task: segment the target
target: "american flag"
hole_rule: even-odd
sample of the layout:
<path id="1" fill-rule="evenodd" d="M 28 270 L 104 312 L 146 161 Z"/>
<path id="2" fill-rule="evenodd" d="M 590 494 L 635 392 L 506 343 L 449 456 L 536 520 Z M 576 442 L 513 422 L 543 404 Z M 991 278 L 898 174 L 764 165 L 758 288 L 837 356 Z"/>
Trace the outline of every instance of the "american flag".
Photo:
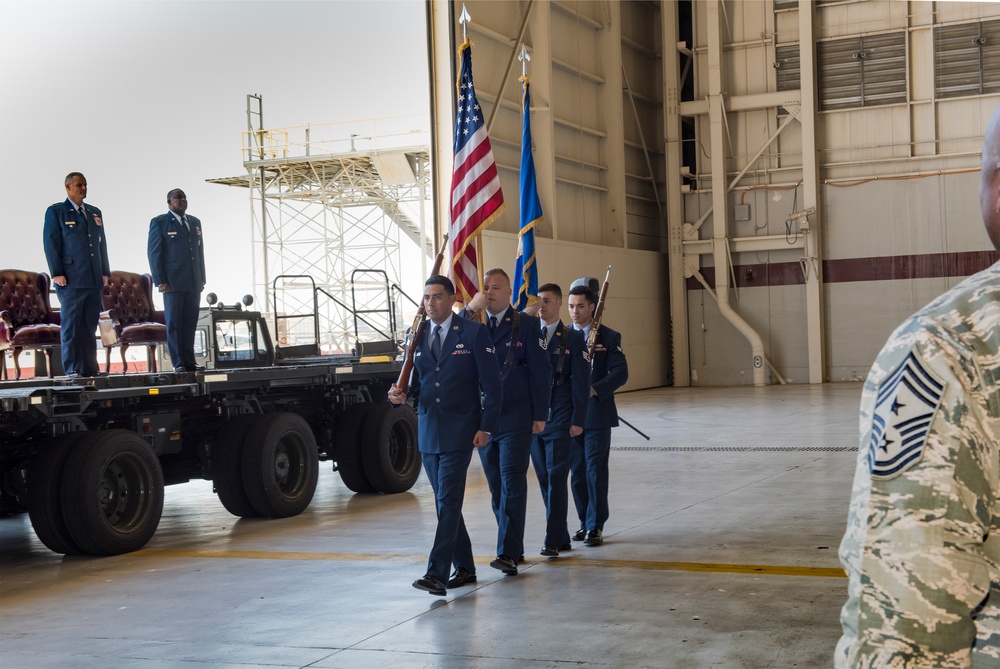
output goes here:
<path id="1" fill-rule="evenodd" d="M 454 146 L 454 167 L 451 190 L 451 218 L 450 233 L 452 256 L 451 272 L 458 294 L 458 302 L 467 303 L 479 288 L 479 272 L 475 242 L 476 237 L 503 212 L 505 206 L 496 165 L 487 132 L 484 115 L 475 95 L 472 76 L 471 43 L 467 41 L 460 49 L 461 69 L 458 84 L 458 99 Z"/>

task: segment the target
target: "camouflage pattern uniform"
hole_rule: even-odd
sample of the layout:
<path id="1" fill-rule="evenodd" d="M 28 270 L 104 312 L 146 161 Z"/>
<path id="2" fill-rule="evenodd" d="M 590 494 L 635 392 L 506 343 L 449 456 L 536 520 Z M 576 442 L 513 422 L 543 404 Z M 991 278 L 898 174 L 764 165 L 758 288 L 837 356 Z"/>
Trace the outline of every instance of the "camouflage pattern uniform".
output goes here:
<path id="1" fill-rule="evenodd" d="M 849 597 L 840 614 L 843 632 L 835 653 L 836 668 L 1000 668 L 1000 380 L 1000 262 L 953 288 L 903 323 L 890 337 L 867 377 L 861 404 L 861 439 L 847 529 L 838 553 L 849 578 Z"/>

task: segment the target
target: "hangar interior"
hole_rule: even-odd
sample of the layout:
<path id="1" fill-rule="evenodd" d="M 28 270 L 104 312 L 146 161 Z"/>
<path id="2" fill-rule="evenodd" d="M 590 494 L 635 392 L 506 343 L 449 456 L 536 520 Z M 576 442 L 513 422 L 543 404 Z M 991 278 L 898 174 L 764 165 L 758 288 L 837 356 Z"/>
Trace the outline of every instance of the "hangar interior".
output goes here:
<path id="1" fill-rule="evenodd" d="M 512 61 L 523 42 L 530 54 L 531 122 L 538 187 L 545 220 L 536 233 L 540 281 L 568 282 L 613 266 L 607 321 L 622 332 L 627 353 L 645 361 L 627 387 L 810 383 L 863 379 L 886 337 L 905 317 L 958 281 L 996 261 L 975 206 L 984 125 L 1000 100 L 1000 70 L 997 66 L 1000 7 L 997 3 L 760 0 L 675 2 L 467 1 L 476 92 L 486 114 L 496 116 L 490 135 L 508 208 L 485 234 L 486 265 L 510 266 L 516 250 L 518 174 L 521 119 L 520 62 Z M 463 2 L 429 4 L 435 139 L 437 201 L 447 202 L 455 54 L 463 33 L 458 21 Z"/>
<path id="2" fill-rule="evenodd" d="M 235 518 L 224 510 L 206 480 L 170 487 L 158 532 L 143 550 L 106 558 L 58 555 L 44 548 L 24 514 L 0 521 L 0 665 L 20 669 L 115 667 L 142 669 L 278 667 L 436 669 L 666 668 L 775 669 L 830 667 L 848 585 L 837 558 L 858 454 L 858 400 L 863 379 L 885 337 L 904 317 L 967 275 L 996 261 L 981 224 L 976 195 L 983 128 L 1000 100 L 1000 3 L 872 0 L 469 1 L 477 90 L 484 105 L 498 109 L 491 133 L 508 209 L 485 235 L 485 265 L 511 267 L 516 245 L 520 120 L 517 52 L 521 30 L 531 56 L 535 161 L 545 221 L 538 232 L 540 280 L 561 283 L 614 266 L 607 323 L 623 333 L 631 380 L 618 399 L 620 414 L 652 436 L 651 442 L 622 426 L 613 432 L 607 543 L 542 558 L 538 554 L 546 520 L 534 473 L 529 471 L 525 561 L 515 577 L 489 568 L 498 529 L 478 457 L 469 470 L 464 512 L 478 567 L 478 582 L 433 598 L 409 586 L 423 572 L 436 521 L 434 495 L 425 477 L 400 495 L 353 494 L 327 469 L 309 509 L 290 519 Z M 461 3 L 431 0 L 427 7 L 435 128 L 432 156 L 450 156 L 455 58 Z M 448 202 L 449 163 L 437 159 L 431 180 L 438 202 Z"/>

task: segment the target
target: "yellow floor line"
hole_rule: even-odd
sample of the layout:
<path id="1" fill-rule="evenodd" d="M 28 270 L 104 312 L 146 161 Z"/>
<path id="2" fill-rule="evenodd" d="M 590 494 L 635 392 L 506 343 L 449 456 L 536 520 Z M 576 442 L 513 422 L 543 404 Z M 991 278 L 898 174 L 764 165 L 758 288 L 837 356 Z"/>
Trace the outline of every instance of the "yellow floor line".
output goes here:
<path id="1" fill-rule="evenodd" d="M 545 566 L 629 569 L 715 573 L 757 574 L 780 576 L 801 576 L 842 578 L 846 576 L 841 568 L 688 562 L 637 560 L 621 560 L 586 558 L 567 555 L 556 559 L 532 559 L 529 564 L 541 564 Z M 335 561 L 400 563 L 423 562 L 427 555 L 379 553 L 282 552 L 267 551 L 144 549 L 121 557 L 131 557 L 237 559 L 300 561 Z M 476 564 L 488 565 L 492 557 L 477 557 Z"/>

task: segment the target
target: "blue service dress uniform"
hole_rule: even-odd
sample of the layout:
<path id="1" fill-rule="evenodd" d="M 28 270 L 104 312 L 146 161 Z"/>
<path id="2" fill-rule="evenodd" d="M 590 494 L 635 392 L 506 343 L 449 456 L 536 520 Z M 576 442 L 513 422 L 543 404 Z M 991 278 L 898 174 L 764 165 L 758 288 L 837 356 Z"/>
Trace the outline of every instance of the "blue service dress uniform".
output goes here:
<path id="1" fill-rule="evenodd" d="M 190 370 L 197 364 L 194 355 L 194 342 L 200 303 L 200 296 L 205 284 L 205 266 L 202 227 L 200 220 L 194 216 L 186 215 L 187 227 L 182 223 L 174 213 L 168 212 L 152 219 L 149 230 L 147 250 L 153 282 L 156 286 L 166 283 L 170 285 L 170 292 L 163 294 L 169 356 L 174 367 L 183 366 Z"/>
<path id="2" fill-rule="evenodd" d="M 69 199 L 52 205 L 46 211 L 43 232 L 43 244 L 50 275 L 66 277 L 66 286 L 55 285 L 60 304 L 62 365 L 65 373 L 92 376 L 98 373 L 96 353 L 96 330 L 102 306 L 102 293 L 104 289 L 104 277 L 111 276 L 102 214 L 99 208 L 83 203 L 84 213 L 80 213 L 73 202 Z"/>
<path id="3" fill-rule="evenodd" d="M 505 555 L 515 561 L 525 552 L 523 544 L 527 497 L 527 470 L 529 466 L 532 437 L 532 422 L 547 420 L 551 375 L 551 367 L 538 317 L 519 313 L 520 322 L 516 342 L 512 340 L 515 309 L 511 305 L 499 318 L 491 337 L 503 382 L 503 406 L 497 429 L 491 436 L 486 447 L 478 450 L 490 490 L 492 506 L 498 525 L 497 555 Z M 503 371 L 510 347 L 513 347 L 512 361 L 507 371 Z"/>
<path id="4" fill-rule="evenodd" d="M 591 385 L 597 394 L 590 396 L 584 433 L 574 438 L 571 459 L 571 487 L 581 527 L 589 531 L 602 530 L 609 515 L 608 494 L 608 467 L 611 437 L 611 428 L 619 426 L 617 409 L 614 398 L 614 392 L 628 381 L 627 361 L 621 346 L 621 334 L 602 324 L 598 331 L 596 347 L 592 362 Z"/>
<path id="5" fill-rule="evenodd" d="M 568 493 L 567 480 L 569 471 L 571 448 L 570 425 L 585 426 L 588 404 L 590 370 L 586 355 L 586 343 L 581 331 L 558 322 L 547 346 L 553 373 L 550 410 L 545 430 L 532 439 L 531 458 L 546 508 L 546 532 L 543 545 L 557 548 L 571 543 L 567 522 L 568 506 Z M 565 336 L 565 346 L 561 343 Z"/>
<path id="6" fill-rule="evenodd" d="M 418 447 L 421 453 L 425 472 L 435 494 L 438 522 L 426 573 L 447 584 L 450 566 L 476 574 L 471 543 L 462 515 L 468 467 L 472 456 L 474 438 L 477 431 L 494 432 L 500 415 L 502 391 L 499 368 L 486 327 L 457 315 L 452 316 L 437 358 L 432 354 L 430 340 L 434 333 L 434 322 L 427 321 L 427 334 L 417 342 L 410 393 L 417 401 L 418 429 Z"/>

